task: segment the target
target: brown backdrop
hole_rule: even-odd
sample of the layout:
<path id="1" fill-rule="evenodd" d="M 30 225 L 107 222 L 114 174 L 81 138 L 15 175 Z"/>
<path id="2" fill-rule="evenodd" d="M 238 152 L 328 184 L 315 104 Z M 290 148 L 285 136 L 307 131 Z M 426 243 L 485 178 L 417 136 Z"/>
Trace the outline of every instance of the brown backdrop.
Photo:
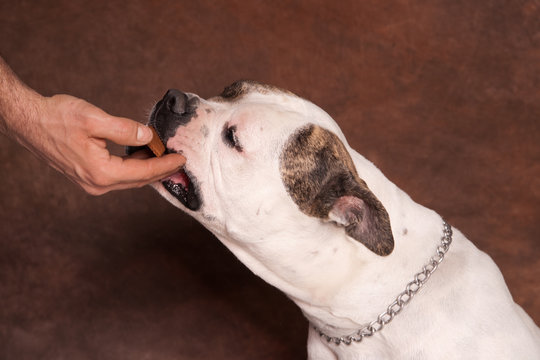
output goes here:
<path id="1" fill-rule="evenodd" d="M 341 125 L 351 144 L 417 201 L 436 210 L 497 261 L 517 302 L 540 323 L 539 167 L 540 71 L 540 5 L 538 1 L 292 1 L 228 1 L 219 6 L 210 1 L 4 1 L 0 2 L 0 53 L 26 83 L 43 94 L 67 93 L 84 98 L 111 113 L 143 121 L 154 102 L 171 86 L 208 96 L 218 94 L 224 86 L 238 78 L 254 79 L 292 90 L 326 109 Z M 147 188 L 113 193 L 98 197 L 89 196 L 7 138 L 0 138 L 0 359 L 305 359 L 306 323 L 297 307 L 282 294 L 250 273 L 206 230 Z"/>

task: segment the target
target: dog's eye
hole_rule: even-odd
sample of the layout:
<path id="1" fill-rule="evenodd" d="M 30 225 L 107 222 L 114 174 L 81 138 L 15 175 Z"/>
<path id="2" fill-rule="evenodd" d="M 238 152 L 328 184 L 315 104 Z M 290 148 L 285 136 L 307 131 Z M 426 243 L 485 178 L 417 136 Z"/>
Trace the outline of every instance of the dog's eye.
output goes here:
<path id="1" fill-rule="evenodd" d="M 240 152 L 242 151 L 242 148 L 239 142 L 237 135 L 237 127 L 233 125 L 234 126 L 228 126 L 230 125 L 226 124 L 223 131 L 223 139 L 226 144 Z"/>

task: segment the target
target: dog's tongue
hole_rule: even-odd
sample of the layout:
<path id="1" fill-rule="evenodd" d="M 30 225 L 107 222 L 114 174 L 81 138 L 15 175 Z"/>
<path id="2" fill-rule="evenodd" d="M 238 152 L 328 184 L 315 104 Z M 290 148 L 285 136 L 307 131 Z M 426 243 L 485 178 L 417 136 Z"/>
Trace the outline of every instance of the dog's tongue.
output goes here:
<path id="1" fill-rule="evenodd" d="M 182 185 L 185 189 L 188 189 L 189 187 L 190 182 L 189 178 L 186 173 L 182 170 L 180 170 L 180 171 L 162 180 L 163 181 L 172 181 L 173 183 Z"/>

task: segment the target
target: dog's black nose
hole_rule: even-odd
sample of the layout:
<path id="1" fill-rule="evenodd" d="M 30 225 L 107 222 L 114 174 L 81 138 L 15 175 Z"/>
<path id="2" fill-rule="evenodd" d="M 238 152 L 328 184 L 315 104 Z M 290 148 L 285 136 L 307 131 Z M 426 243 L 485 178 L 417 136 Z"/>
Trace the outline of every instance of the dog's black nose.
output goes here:
<path id="1" fill-rule="evenodd" d="M 195 95 L 185 93 L 176 89 L 169 89 L 160 101 L 155 106 L 150 117 L 148 124 L 154 127 L 162 141 L 162 142 L 166 144 L 168 139 L 175 134 L 178 127 L 187 125 L 189 122 L 196 114 L 197 107 L 200 99 Z"/>
<path id="2" fill-rule="evenodd" d="M 165 95 L 163 99 L 164 104 L 167 109 L 171 112 L 175 114 L 180 115 L 185 114 L 188 102 L 188 98 L 186 94 L 176 89 L 169 89 Z"/>

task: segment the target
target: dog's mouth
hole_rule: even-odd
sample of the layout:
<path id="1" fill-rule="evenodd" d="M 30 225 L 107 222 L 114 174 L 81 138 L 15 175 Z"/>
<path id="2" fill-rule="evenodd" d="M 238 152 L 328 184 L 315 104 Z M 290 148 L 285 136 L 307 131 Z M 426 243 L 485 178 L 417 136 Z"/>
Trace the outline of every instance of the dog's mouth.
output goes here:
<path id="1" fill-rule="evenodd" d="M 201 201 L 196 180 L 186 169 L 180 169 L 178 172 L 165 178 L 160 181 L 164 188 L 187 208 L 193 211 L 197 211 L 201 205 Z"/>
<path id="2" fill-rule="evenodd" d="M 189 171 L 183 168 L 177 172 L 159 181 L 168 192 L 172 195 L 183 205 L 190 210 L 197 211 L 200 207 L 202 202 L 201 199 L 198 184 L 196 179 Z M 134 147 L 129 145 L 126 149 L 126 152 L 129 156 L 138 151 L 144 150 L 148 156 L 155 157 L 152 151 L 145 146 Z M 171 151 L 166 150 L 166 154 Z"/>

